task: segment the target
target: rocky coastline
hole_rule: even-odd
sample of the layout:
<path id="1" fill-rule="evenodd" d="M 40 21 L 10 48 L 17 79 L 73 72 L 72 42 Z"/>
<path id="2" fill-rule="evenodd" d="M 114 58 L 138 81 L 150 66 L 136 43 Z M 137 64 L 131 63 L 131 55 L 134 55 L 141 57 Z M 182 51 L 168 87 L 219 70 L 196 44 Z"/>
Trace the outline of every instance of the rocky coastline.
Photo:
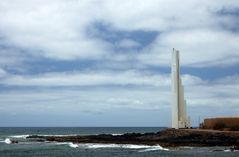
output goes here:
<path id="1" fill-rule="evenodd" d="M 139 144 L 156 145 L 160 145 L 164 147 L 192 146 L 227 146 L 232 147 L 238 150 L 239 148 L 239 131 L 216 131 L 212 130 L 192 129 L 166 129 L 155 133 L 143 133 L 145 134 L 137 133 L 128 133 L 121 135 L 102 134 L 98 135 L 76 136 L 48 136 L 32 135 L 26 138 L 32 141 L 43 141 L 41 142 L 48 141 L 63 142 L 84 143 L 104 143 L 127 144 Z"/>

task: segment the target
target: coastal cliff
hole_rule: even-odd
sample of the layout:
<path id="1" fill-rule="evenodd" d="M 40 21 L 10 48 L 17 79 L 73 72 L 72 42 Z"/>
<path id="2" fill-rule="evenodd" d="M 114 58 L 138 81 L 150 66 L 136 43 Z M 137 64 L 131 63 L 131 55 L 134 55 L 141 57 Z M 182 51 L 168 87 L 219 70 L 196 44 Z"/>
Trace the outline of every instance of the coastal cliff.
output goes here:
<path id="1" fill-rule="evenodd" d="M 129 133 L 121 135 L 100 134 L 100 135 L 76 136 L 46 136 L 32 135 L 27 138 L 34 141 L 50 141 L 63 142 L 84 143 L 105 143 L 128 144 L 141 144 L 154 145 L 158 144 L 165 147 L 189 146 L 234 146 L 239 147 L 239 131 L 215 131 L 211 130 L 191 129 L 177 129 L 179 130 L 172 129 L 168 129 L 155 133 L 143 133 L 145 134 L 137 133 Z"/>

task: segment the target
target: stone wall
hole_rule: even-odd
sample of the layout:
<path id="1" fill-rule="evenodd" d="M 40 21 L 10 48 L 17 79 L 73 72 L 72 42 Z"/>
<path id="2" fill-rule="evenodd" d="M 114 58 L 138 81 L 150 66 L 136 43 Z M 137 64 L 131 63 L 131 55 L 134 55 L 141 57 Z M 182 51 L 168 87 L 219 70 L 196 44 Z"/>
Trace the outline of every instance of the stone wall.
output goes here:
<path id="1" fill-rule="evenodd" d="M 210 118 L 204 119 L 204 122 L 202 126 L 205 129 L 226 129 L 228 128 L 229 130 L 232 129 L 230 130 L 237 129 L 235 130 L 239 129 L 239 117 L 222 117 L 220 118 Z"/>

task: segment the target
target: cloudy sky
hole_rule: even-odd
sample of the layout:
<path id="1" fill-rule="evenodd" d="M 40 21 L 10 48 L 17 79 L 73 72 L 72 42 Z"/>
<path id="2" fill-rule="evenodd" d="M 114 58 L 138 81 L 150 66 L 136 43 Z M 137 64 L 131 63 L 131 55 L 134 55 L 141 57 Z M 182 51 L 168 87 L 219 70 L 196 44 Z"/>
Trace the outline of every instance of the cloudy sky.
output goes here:
<path id="1" fill-rule="evenodd" d="M 193 125 L 197 125 L 199 116 L 201 120 L 206 117 L 223 116 L 239 116 L 239 4 L 237 0 L 152 0 L 31 0 L 1 0 L 0 5 L 0 126 L 171 126 L 171 78 L 170 74 L 171 54 L 173 48 L 179 49 L 181 57 L 181 71 L 189 113 L 191 117 Z"/>

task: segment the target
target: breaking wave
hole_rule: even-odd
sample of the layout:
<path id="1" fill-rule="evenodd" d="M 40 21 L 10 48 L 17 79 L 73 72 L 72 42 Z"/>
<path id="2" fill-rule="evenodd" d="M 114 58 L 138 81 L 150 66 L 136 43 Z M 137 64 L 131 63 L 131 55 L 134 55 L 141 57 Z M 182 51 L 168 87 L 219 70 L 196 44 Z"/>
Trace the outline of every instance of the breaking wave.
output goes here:
<path id="1" fill-rule="evenodd" d="M 8 138 L 4 139 L 6 140 L 1 140 L 0 142 L 2 143 L 11 144 L 13 142 Z"/>
<path id="2" fill-rule="evenodd" d="M 69 136 L 78 136 L 75 134 L 61 135 L 54 135 L 46 134 L 40 135 L 42 134 L 37 134 L 37 136 L 41 136 L 46 137 L 51 136 L 55 137 L 56 136 L 62 137 Z M 25 139 L 30 136 L 33 136 L 28 134 L 26 135 L 13 135 L 8 137 L 15 138 L 21 138 Z"/>
<path id="3" fill-rule="evenodd" d="M 161 147 L 162 146 L 159 145 L 155 146 L 151 146 L 151 148 L 143 149 L 145 150 L 141 150 L 138 152 L 143 152 L 154 151 L 158 150 L 169 151 L 169 149 Z"/>
<path id="4" fill-rule="evenodd" d="M 238 152 L 239 150 L 226 149 L 222 151 L 226 152 Z"/>
<path id="5" fill-rule="evenodd" d="M 111 148 L 128 149 L 132 149 L 139 150 L 139 152 L 143 152 L 154 151 L 159 150 L 168 151 L 169 149 L 161 147 L 160 145 L 151 146 L 149 145 L 144 145 L 126 144 L 111 144 L 93 143 L 89 143 L 83 144 L 68 142 L 52 142 L 58 145 L 67 145 L 72 148 L 76 148 L 91 149 L 104 149 Z M 1 140 L 0 142 L 2 142 L 7 144 L 11 144 L 13 142 L 9 139 L 11 138 L 6 138 L 5 140 Z M 17 138 L 26 138 L 30 135 L 18 135 L 14 136 L 12 136 L 10 137 Z M 32 142 L 22 142 L 25 144 L 32 144 Z M 46 143 L 49 143 L 47 140 Z M 36 143 L 40 143 L 42 142 L 38 142 Z M 50 143 L 52 143 L 51 141 Z"/>
<path id="6" fill-rule="evenodd" d="M 102 144 L 90 143 L 88 144 L 78 144 L 80 148 L 91 149 L 108 148 L 120 148 L 120 145 L 118 144 Z"/>
<path id="7" fill-rule="evenodd" d="M 25 139 L 31 135 L 13 135 L 15 136 L 10 136 L 8 137 L 15 138 L 21 138 Z"/>
<path id="8" fill-rule="evenodd" d="M 124 134 L 122 134 L 110 134 L 113 136 L 120 136 Z"/>
<path id="9" fill-rule="evenodd" d="M 73 143 L 69 143 L 69 146 L 73 148 L 75 148 L 80 147 L 78 145 Z"/>
<path id="10" fill-rule="evenodd" d="M 77 144 L 70 142 L 59 142 L 55 144 L 60 145 L 67 145 L 73 148 L 77 148 L 90 149 L 96 149 L 113 148 L 130 149 L 135 149 L 140 151 L 138 152 L 145 152 L 158 150 L 169 151 L 169 149 L 161 147 L 160 145 L 151 146 L 147 145 L 142 145 L 126 144 L 108 144 L 92 143 L 81 144 Z"/>
<path id="11" fill-rule="evenodd" d="M 44 134 L 46 135 L 37 135 L 40 136 L 45 136 L 46 137 L 51 136 L 55 137 L 56 136 L 62 137 L 69 136 L 78 136 L 76 134 L 72 134 L 62 135 L 50 135 Z"/>
<path id="12" fill-rule="evenodd" d="M 73 148 L 75 148 L 79 147 L 78 144 L 75 144 L 71 142 L 56 142 L 57 145 L 67 145 Z"/>

